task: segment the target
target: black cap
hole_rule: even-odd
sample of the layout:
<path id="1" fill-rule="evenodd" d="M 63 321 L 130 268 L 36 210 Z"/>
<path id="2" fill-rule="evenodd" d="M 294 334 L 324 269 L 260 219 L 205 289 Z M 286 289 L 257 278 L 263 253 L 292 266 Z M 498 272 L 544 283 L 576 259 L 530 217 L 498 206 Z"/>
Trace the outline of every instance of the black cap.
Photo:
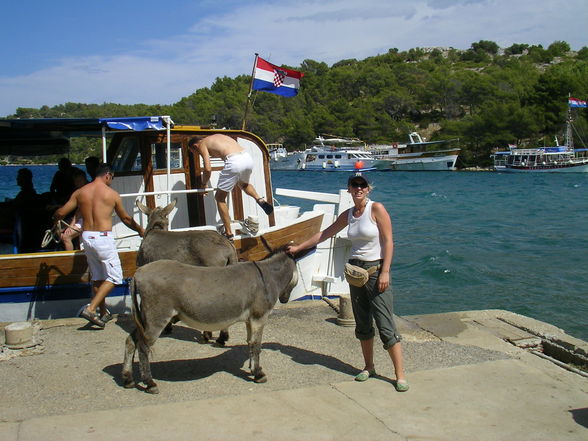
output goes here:
<path id="1" fill-rule="evenodd" d="M 350 186 L 354 184 L 365 184 L 365 186 L 369 186 L 370 184 L 368 180 L 363 176 L 359 174 L 355 174 L 351 176 L 350 176 L 348 180 L 348 186 Z"/>

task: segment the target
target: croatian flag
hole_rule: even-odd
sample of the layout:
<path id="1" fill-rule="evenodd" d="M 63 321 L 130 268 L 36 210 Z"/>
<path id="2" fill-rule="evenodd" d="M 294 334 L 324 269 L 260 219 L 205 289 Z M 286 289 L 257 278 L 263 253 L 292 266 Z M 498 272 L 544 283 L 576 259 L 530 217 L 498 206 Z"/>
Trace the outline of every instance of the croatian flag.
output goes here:
<path id="1" fill-rule="evenodd" d="M 297 95 L 300 84 L 300 80 L 304 74 L 300 72 L 276 66 L 257 56 L 254 72 L 253 90 L 260 90 L 276 94 L 287 97 L 291 97 Z"/>
<path id="2" fill-rule="evenodd" d="M 585 108 L 588 106 L 587 105 L 586 101 L 581 100 L 574 98 L 569 98 L 568 102 L 569 106 L 570 107 L 581 108 Z"/>

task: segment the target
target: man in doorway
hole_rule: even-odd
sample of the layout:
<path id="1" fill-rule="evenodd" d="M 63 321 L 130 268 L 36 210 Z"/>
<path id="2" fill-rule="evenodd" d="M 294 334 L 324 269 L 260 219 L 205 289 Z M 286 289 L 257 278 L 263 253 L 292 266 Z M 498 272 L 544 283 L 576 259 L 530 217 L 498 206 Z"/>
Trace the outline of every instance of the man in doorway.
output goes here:
<path id="1" fill-rule="evenodd" d="M 97 167 L 94 181 L 76 190 L 65 204 L 56 211 L 53 218 L 56 223 L 77 208 L 84 220 L 83 224 L 82 241 L 90 270 L 93 288 L 93 297 L 90 304 L 83 308 L 79 315 L 93 324 L 103 328 L 106 322 L 111 318 L 107 310 L 105 300 L 116 284 L 122 283 L 122 269 L 112 231 L 112 213 L 116 213 L 124 224 L 136 231 L 143 237 L 144 230 L 124 209 L 120 195 L 111 186 L 114 176 L 109 164 L 101 164 Z M 99 307 L 101 315 L 96 313 Z"/>
<path id="2" fill-rule="evenodd" d="M 237 184 L 248 195 L 256 200 L 258 204 L 268 216 L 273 212 L 274 207 L 262 197 L 260 197 L 254 187 L 249 182 L 253 166 L 253 160 L 250 154 L 231 137 L 221 134 L 216 134 L 201 138 L 192 138 L 187 146 L 203 158 L 204 170 L 202 175 L 201 188 L 207 188 L 212 170 L 210 157 L 220 158 L 226 163 L 219 177 L 215 198 L 220 216 L 224 227 L 224 234 L 229 240 L 233 238 L 228 207 L 226 201 L 227 196 Z"/>

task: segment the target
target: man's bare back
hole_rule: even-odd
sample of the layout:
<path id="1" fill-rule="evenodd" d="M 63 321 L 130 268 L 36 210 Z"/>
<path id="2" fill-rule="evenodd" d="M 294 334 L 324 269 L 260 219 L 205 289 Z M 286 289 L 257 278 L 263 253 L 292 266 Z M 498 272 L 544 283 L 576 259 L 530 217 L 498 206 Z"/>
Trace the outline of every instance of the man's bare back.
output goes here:
<path id="1" fill-rule="evenodd" d="M 142 236 L 143 230 L 125 210 L 120 195 L 110 187 L 113 177 L 113 172 L 108 172 L 98 176 L 90 183 L 85 185 L 74 192 L 68 202 L 55 212 L 54 217 L 55 220 L 63 219 L 69 212 L 79 209 L 83 222 L 83 227 L 84 231 L 112 231 L 112 216 L 114 211 L 118 215 L 122 222 L 130 228 L 138 232 Z"/>
<path id="2" fill-rule="evenodd" d="M 198 149 L 202 152 L 203 148 L 207 150 L 209 155 L 216 158 L 222 158 L 224 161 L 228 155 L 244 151 L 244 149 L 232 138 L 226 135 L 220 134 L 215 134 L 203 138 L 198 144 Z"/>
<path id="3" fill-rule="evenodd" d="M 84 230 L 89 231 L 112 231 L 112 215 L 120 198 L 119 194 L 101 181 L 94 181 L 76 191 L 76 198 L 79 209 L 84 220 Z"/>

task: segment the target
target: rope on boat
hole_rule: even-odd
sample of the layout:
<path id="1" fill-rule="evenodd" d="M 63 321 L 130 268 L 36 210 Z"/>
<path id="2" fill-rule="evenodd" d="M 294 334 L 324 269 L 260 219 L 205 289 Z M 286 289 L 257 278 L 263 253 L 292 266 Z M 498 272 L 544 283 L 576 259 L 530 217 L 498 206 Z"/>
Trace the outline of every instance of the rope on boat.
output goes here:
<path id="1" fill-rule="evenodd" d="M 60 236 L 61 234 L 61 226 L 64 225 L 69 228 L 81 234 L 82 230 L 76 227 L 69 224 L 63 220 L 59 220 L 52 228 L 45 231 L 44 237 L 42 241 L 41 247 L 44 248 L 48 246 L 52 241 L 58 244 L 61 240 Z"/>

